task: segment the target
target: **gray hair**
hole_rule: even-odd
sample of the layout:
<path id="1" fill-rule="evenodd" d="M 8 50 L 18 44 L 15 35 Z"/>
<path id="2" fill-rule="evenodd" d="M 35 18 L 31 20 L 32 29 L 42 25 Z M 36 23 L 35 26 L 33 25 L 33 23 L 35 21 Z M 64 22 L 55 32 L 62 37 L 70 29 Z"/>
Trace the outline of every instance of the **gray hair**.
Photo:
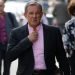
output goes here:
<path id="1" fill-rule="evenodd" d="M 42 5 L 39 3 L 35 1 L 30 1 L 30 3 L 29 1 L 25 7 L 25 12 L 26 12 L 28 7 L 30 6 L 34 6 L 34 5 L 38 7 L 39 7 L 40 10 L 43 11 Z"/>

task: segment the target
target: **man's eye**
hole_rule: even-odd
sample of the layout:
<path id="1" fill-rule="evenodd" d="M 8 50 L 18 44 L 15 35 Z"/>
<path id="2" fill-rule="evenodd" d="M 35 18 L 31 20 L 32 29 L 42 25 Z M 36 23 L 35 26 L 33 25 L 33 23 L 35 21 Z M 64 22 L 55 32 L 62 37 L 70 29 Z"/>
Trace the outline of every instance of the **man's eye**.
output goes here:
<path id="1" fill-rule="evenodd" d="M 28 14 L 34 14 L 32 12 Z"/>

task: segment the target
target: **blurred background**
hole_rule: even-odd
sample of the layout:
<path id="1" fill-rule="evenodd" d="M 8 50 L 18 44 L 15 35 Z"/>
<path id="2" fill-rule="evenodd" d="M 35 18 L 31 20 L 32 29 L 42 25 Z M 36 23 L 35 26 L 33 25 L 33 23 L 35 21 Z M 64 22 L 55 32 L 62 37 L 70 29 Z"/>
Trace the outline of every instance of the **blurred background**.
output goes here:
<path id="1" fill-rule="evenodd" d="M 25 7 L 28 1 L 31 1 L 29 0 L 7 0 L 5 4 L 5 11 L 7 12 L 11 12 L 15 14 L 16 18 L 17 19 L 20 24 L 21 22 L 21 20 L 26 18 L 23 16 L 23 15 Z M 49 20 L 49 24 L 53 23 L 52 22 L 53 17 L 52 13 L 55 6 L 58 0 L 30 0 L 33 1 L 39 1 L 37 2 L 41 3 L 42 7 L 43 5 L 44 13 L 45 13 L 48 20 Z M 63 0 L 64 2 L 65 4 L 67 0 Z M 59 0 L 59 1 L 60 1 L 61 0 Z"/>

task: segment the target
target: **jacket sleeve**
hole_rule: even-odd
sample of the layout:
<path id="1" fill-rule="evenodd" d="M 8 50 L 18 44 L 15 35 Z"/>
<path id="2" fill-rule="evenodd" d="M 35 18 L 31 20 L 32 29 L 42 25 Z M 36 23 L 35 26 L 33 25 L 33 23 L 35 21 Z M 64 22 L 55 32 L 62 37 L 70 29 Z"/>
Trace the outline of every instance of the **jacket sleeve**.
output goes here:
<path id="1" fill-rule="evenodd" d="M 19 37 L 17 37 L 17 32 L 16 34 L 13 30 L 10 35 L 10 37 L 7 48 L 6 59 L 10 61 L 12 61 L 18 58 L 19 58 L 20 55 L 22 55 L 22 53 L 28 51 L 28 48 L 32 47 L 32 42 L 29 41 L 28 37 L 26 37 L 23 39 L 19 41 L 18 40 Z"/>
<path id="2" fill-rule="evenodd" d="M 66 56 L 66 53 L 63 46 L 62 37 L 60 31 L 58 30 L 56 34 L 58 35 L 56 35 L 57 37 L 57 42 L 56 46 L 57 44 L 56 57 L 59 64 L 60 69 L 64 74 L 65 75 L 70 75 L 70 68 L 68 60 Z"/>

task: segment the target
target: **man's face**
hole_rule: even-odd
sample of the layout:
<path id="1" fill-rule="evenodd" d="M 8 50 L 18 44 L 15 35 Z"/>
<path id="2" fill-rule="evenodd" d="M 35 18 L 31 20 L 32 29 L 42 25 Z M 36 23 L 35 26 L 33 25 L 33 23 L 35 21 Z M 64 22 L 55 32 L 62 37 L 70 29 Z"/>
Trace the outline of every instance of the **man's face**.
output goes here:
<path id="1" fill-rule="evenodd" d="M 0 13 L 1 15 L 4 11 L 4 1 L 2 0 L 0 0 Z"/>
<path id="2" fill-rule="evenodd" d="M 40 23 L 41 18 L 42 16 L 42 12 L 39 7 L 38 7 L 34 5 L 32 6 L 30 6 L 28 7 L 26 13 L 25 11 L 25 16 L 28 20 L 29 25 L 32 25 L 30 26 L 35 27 L 39 25 Z"/>

